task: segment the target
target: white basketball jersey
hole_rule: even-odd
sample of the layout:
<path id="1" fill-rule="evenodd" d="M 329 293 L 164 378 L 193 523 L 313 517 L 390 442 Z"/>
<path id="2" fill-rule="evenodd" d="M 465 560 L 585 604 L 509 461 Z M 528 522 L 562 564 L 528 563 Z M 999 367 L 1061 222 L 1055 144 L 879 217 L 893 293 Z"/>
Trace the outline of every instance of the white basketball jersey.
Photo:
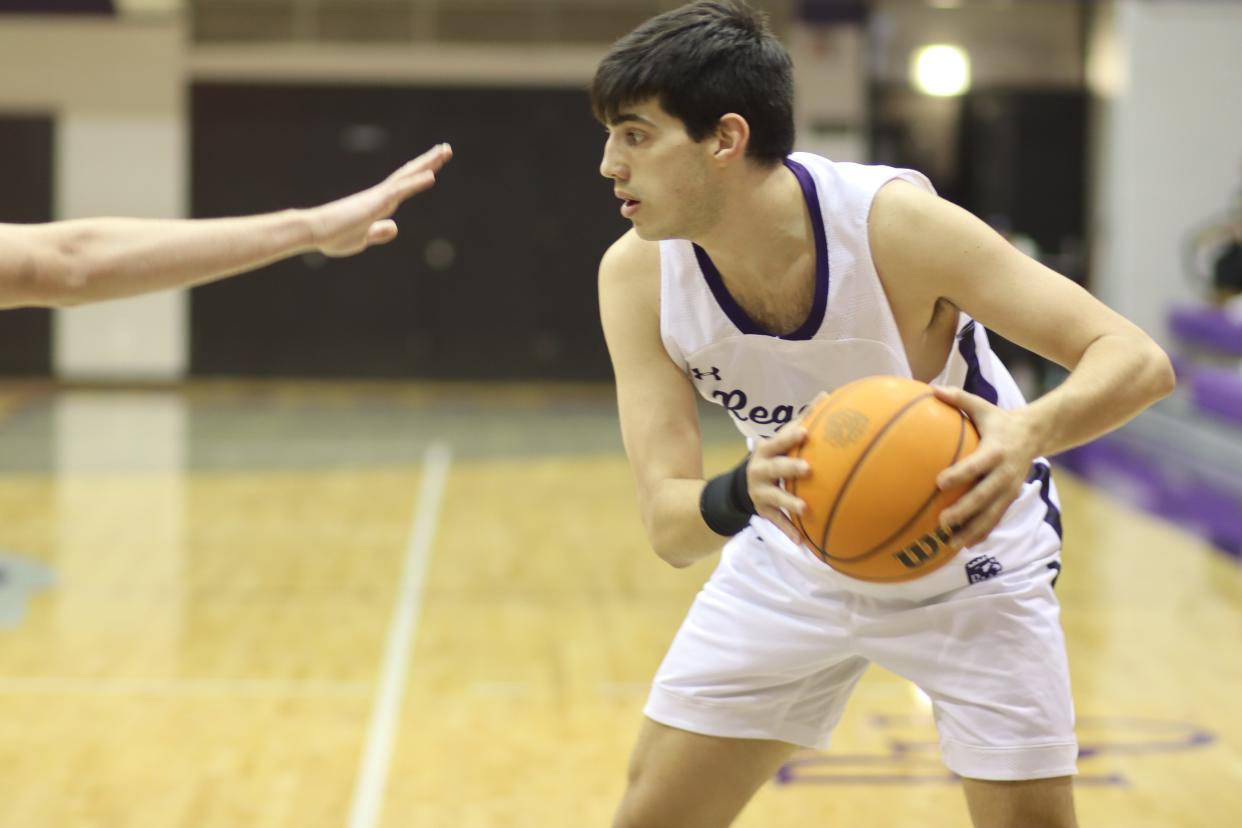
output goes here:
<path id="1" fill-rule="evenodd" d="M 933 192 L 930 182 L 919 172 L 882 166 L 836 162 L 808 153 L 793 153 L 785 162 L 801 186 L 814 230 L 816 274 L 811 314 L 797 330 L 780 336 L 763 331 L 728 293 L 720 274 L 703 249 L 685 240 L 660 241 L 661 267 L 660 327 L 667 354 L 687 375 L 704 398 L 724 408 L 747 440 L 770 436 L 797 416 L 820 391 L 830 391 L 848 382 L 871 375 L 913 376 L 898 329 L 871 256 L 867 220 L 874 196 L 883 185 L 897 177 Z M 962 312 L 955 344 L 945 365 L 933 384 L 963 388 L 1007 410 L 1026 403 L 1004 365 L 991 351 L 985 329 Z M 1046 461 L 1041 458 L 1032 469 L 1030 484 L 1006 515 L 1005 524 L 1018 517 L 1014 510 L 1036 512 L 1060 535 L 1059 510 Z"/>

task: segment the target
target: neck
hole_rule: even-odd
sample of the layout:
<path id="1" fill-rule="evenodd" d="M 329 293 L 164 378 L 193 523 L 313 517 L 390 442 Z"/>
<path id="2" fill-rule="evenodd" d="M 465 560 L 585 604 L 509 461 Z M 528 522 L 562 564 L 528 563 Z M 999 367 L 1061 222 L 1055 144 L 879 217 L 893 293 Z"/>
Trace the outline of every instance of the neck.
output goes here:
<path id="1" fill-rule="evenodd" d="M 727 185 L 723 194 L 725 208 L 718 222 L 700 237 L 692 240 L 706 251 L 722 274 L 727 274 L 730 281 L 767 280 L 796 269 L 808 254 L 814 256 L 814 235 L 800 185 L 794 174 L 783 163 L 772 167 L 754 168 L 743 171 Z"/>

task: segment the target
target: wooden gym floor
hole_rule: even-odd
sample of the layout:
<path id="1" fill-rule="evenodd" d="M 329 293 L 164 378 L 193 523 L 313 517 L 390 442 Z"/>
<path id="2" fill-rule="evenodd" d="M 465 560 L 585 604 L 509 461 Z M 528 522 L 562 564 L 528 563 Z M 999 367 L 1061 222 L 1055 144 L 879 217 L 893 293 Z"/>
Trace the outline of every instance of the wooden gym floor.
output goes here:
<path id="1" fill-rule="evenodd" d="M 172 391 L 58 390 L 49 386 L 0 385 L 0 826 L 20 828 L 374 828 L 378 826 L 580 828 L 609 825 L 650 677 L 710 564 L 679 571 L 660 564 L 644 544 L 608 389 L 381 385 L 199 384 Z M 1242 825 L 1242 567 L 1189 535 L 1144 516 L 1060 473 L 1067 541 L 1061 585 L 1083 747 L 1077 796 L 1083 826 L 1129 828 Z M 927 708 L 909 685 L 873 667 L 856 692 L 829 754 L 801 754 L 759 795 L 737 824 L 748 827 L 934 828 L 969 824 L 960 792 L 939 761 Z M 706 424 L 709 467 L 724 468 L 742 449 L 718 413 Z"/>

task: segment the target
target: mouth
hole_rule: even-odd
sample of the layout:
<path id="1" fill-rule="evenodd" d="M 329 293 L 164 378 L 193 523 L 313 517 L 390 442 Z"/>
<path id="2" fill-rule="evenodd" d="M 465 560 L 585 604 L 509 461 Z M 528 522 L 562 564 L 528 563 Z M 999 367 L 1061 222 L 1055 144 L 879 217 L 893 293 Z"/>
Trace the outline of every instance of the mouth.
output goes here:
<path id="1" fill-rule="evenodd" d="M 627 194 L 619 193 L 617 195 L 623 202 L 619 212 L 626 218 L 631 218 L 638 210 L 642 202 L 639 200 L 631 197 Z"/>

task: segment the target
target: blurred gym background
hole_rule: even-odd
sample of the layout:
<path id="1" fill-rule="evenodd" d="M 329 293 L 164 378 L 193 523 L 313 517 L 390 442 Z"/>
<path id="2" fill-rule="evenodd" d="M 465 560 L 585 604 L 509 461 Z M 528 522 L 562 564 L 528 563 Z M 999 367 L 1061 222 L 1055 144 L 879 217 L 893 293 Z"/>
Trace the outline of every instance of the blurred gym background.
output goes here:
<path id="1" fill-rule="evenodd" d="M 459 580 L 492 585 L 491 606 L 526 588 L 527 608 L 560 593 L 530 573 L 563 567 L 590 585 L 610 577 L 662 620 L 642 652 L 600 681 L 590 704 L 616 704 L 619 732 L 609 733 L 604 792 L 581 813 L 517 805 L 503 784 L 471 788 L 466 771 L 438 784 L 465 791 L 433 811 L 434 794 L 403 787 L 388 795 L 388 825 L 604 825 L 645 681 L 693 591 L 689 584 L 663 605 L 665 570 L 620 562 L 588 575 L 574 555 L 538 559 L 537 541 L 512 554 L 506 532 L 536 539 L 576 514 L 578 551 L 603 543 L 645 557 L 612 409 L 610 374 L 595 303 L 595 269 L 603 249 L 627 228 L 597 167 L 604 137 L 583 90 L 609 42 L 676 0 L 0 0 L 0 222 L 34 222 L 100 215 L 212 217 L 311 205 L 365 186 L 439 140 L 457 153 L 435 188 L 400 210 L 397 242 L 342 262 L 310 254 L 219 284 L 78 309 L 4 311 L 0 320 L 0 606 L 0 710 L 9 722 L 0 769 L 50 775 L 47 790 L 0 806 L 0 825 L 334 824 L 351 801 L 352 825 L 376 825 L 375 766 L 352 773 L 386 721 L 369 703 L 405 661 L 380 661 L 400 618 L 425 617 L 422 641 L 435 639 L 435 601 L 454 594 L 459 575 L 435 567 L 487 549 L 507 562 Z M 759 0 L 796 60 L 798 147 L 833 158 L 918 167 L 948 196 L 1148 330 L 1176 356 L 1179 392 L 1116 434 L 1057 459 L 1069 478 L 1170 521 L 1205 546 L 1173 564 L 1212 574 L 1186 602 L 1222 601 L 1228 608 L 1198 646 L 1228 649 L 1220 690 L 1236 680 L 1242 516 L 1242 3 L 1235 0 Z M 226 809 L 206 791 L 154 811 L 138 807 L 143 781 L 171 762 L 153 746 L 129 777 L 97 757 L 123 750 L 130 731 L 119 726 L 74 749 L 71 726 L 52 730 L 71 747 L 53 749 L 36 722 L 64 714 L 65 697 L 133 696 L 135 705 L 199 694 L 281 700 L 343 699 L 355 706 L 339 747 L 345 771 L 325 776 L 313 814 L 272 805 L 299 788 L 303 767 L 272 747 L 255 769 L 229 752 L 230 735 L 268 730 L 296 742 L 300 719 L 225 719 L 217 734 L 196 729 L 198 709 L 169 712 L 158 725 L 202 739 L 208 760 L 184 768 L 221 783 Z M 265 593 L 301 600 L 332 593 L 349 604 L 319 617 L 279 615 L 288 642 L 255 634 L 272 616 L 226 617 Z M 491 675 L 458 688 L 468 711 L 539 700 L 538 680 Z M 1222 792 L 1238 789 L 1236 752 L 1210 773 L 1212 815 L 1150 824 L 1229 825 Z M 997 346 L 1030 395 L 1054 385 L 1061 370 L 1003 342 Z M 429 468 L 447 484 L 439 542 L 418 534 Z M 394 585 L 434 548 L 427 603 Z M 325 631 L 362 605 L 381 614 L 343 644 Z M 719 418 L 705 433 L 723 461 L 739 451 Z M 222 633 L 242 655 L 227 657 L 185 644 Z M 564 618 L 538 634 L 508 615 L 494 621 L 513 635 L 564 635 Z M 484 647 L 482 636 L 436 649 L 422 665 Z M 358 557 L 360 544 L 385 548 L 342 577 L 335 562 Z M 508 745 L 518 769 L 545 735 Z M 96 602 L 121 595 L 132 610 L 96 616 Z M 1147 539 L 1173 530 L 1124 511 Z M 782 825 L 771 802 L 752 825 Z M 284 543 L 289 557 L 247 570 Z M 38 749 L 77 759 L 23 760 Z M 907 822 L 930 826 L 917 799 Z M 92 767 L 104 780 L 81 792 Z M 354 497 L 332 518 L 333 497 Z M 417 498 L 412 540 L 402 538 Z M 1189 729 L 1186 745 L 1213 741 Z M 330 658 L 311 647 L 326 634 Z M 518 714 L 495 712 L 498 730 Z M 1135 815 L 1106 825 L 1146 825 Z M 495 759 L 497 779 L 516 770 Z M 132 727 L 155 726 L 131 710 Z"/>
<path id="2" fill-rule="evenodd" d="M 638 0 L 3 0 L 0 39 L 0 219 L 19 222 L 102 214 L 218 216 L 309 204 L 353 190 L 433 141 L 448 140 L 460 155 L 434 196 L 409 207 L 401 244 L 343 264 L 308 255 L 253 278 L 84 310 L 10 312 L 0 323 L 0 373 L 91 382 L 168 382 L 207 377 L 263 377 L 608 381 L 610 370 L 591 304 L 597 255 L 624 227 L 594 171 L 601 137 L 583 102 L 583 88 L 605 45 L 638 22 L 676 3 Z M 1234 0 L 774 0 L 763 4 L 794 54 L 798 72 L 799 147 L 836 158 L 913 166 L 929 174 L 939 190 L 1178 350 L 1187 409 L 1150 439 L 1186 441 L 1197 460 L 1242 469 L 1230 446 L 1242 414 L 1242 393 L 1231 369 L 1242 348 L 1235 316 L 1219 308 L 1242 287 L 1238 243 L 1242 190 L 1242 136 L 1237 38 L 1242 5 Z M 1046 364 L 1002 343 L 1001 349 L 1028 392 L 1038 392 L 1058 379 Z M 1083 459 L 1080 467 L 1159 465 L 1126 440 Z M 1185 498 L 1142 473 L 1146 505 L 1176 513 Z M 1242 542 L 1237 518 L 1209 516 L 1213 537 L 1236 550 Z"/>

